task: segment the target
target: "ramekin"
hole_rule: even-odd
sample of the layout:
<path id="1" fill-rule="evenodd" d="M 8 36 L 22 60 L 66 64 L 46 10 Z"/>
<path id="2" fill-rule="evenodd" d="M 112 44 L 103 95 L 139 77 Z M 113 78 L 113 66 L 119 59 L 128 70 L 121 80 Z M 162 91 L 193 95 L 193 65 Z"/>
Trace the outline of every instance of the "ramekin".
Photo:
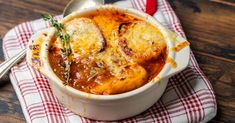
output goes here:
<path id="1" fill-rule="evenodd" d="M 80 91 L 68 86 L 63 85 L 63 82 L 56 76 L 51 67 L 48 60 L 48 49 L 50 45 L 50 38 L 55 34 L 55 29 L 51 28 L 40 31 L 33 35 L 28 45 L 27 54 L 27 62 L 33 67 L 38 70 L 48 78 L 53 93 L 62 104 L 73 112 L 81 116 L 92 119 L 99 120 L 104 120 L 108 121 L 113 120 L 118 120 L 126 118 L 137 115 L 146 110 L 154 104 L 160 98 L 164 91 L 167 85 L 169 77 L 170 77 L 181 71 L 187 67 L 189 60 L 190 50 L 189 46 L 184 47 L 183 49 L 177 52 L 174 50 L 172 50 L 177 44 L 186 40 L 180 36 L 177 35 L 161 25 L 158 21 L 149 15 L 137 10 L 128 8 L 123 8 L 115 6 L 109 5 L 97 6 L 99 7 L 88 8 L 81 11 L 76 11 L 62 19 L 60 23 L 64 23 L 74 18 L 83 16 L 92 13 L 99 11 L 106 10 L 114 10 L 119 12 L 126 13 L 130 14 L 149 22 L 158 28 L 161 32 L 166 40 L 168 53 L 167 57 L 173 60 L 176 64 L 175 68 L 171 62 L 167 62 L 164 66 L 160 73 L 152 80 L 146 84 L 141 87 L 131 91 L 120 94 L 112 95 L 96 95 Z M 35 52 L 38 52 L 39 56 L 37 57 L 38 61 L 35 65 Z M 38 51 L 36 51 L 31 47 L 38 45 L 40 47 Z M 39 41 L 38 38 L 43 38 L 43 41 Z"/>

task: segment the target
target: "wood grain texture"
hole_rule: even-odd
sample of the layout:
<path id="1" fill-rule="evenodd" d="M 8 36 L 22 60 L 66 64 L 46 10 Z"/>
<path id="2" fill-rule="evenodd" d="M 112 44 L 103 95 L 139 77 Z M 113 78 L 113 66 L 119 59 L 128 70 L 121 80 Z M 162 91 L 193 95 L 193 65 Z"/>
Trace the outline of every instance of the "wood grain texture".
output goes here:
<path id="1" fill-rule="evenodd" d="M 213 87 L 215 91 L 218 107 L 217 116 L 210 122 L 223 122 L 234 123 L 235 121 L 235 71 L 235 7 L 219 3 L 206 1 L 202 0 L 171 0 L 171 4 L 173 5 L 177 15 L 181 21 L 182 25 L 187 37 L 191 44 L 191 47 L 199 64 L 200 67 L 211 82 Z"/>
<path id="2" fill-rule="evenodd" d="M 9 30 L 15 26 L 23 22 L 41 18 L 41 14 L 48 13 L 55 15 L 61 14 L 65 6 L 69 1 L 70 0 L 0 0 L 0 39 L 4 38 L 3 37 L 7 32 Z M 11 84 L 10 83 L 9 78 L 5 78 L 7 79 L 1 80 L 0 91 L 0 123 L 22 123 L 26 122 L 19 102 L 14 90 Z M 1 47 L 0 49 L 0 61 L 2 61 L 3 60 L 2 49 Z"/>
<path id="3" fill-rule="evenodd" d="M 235 123 L 235 7 L 228 4 L 202 0 L 169 0 L 181 22 L 187 36 L 191 44 L 192 49 L 200 66 L 212 84 L 214 88 L 218 105 L 218 110 L 217 115 L 211 122 L 224 122 Z M 68 0 L 0 0 L 0 40 L 8 30 L 14 27 L 14 26 L 23 22 L 35 19 L 40 18 L 42 13 L 50 13 L 53 15 L 61 14 L 65 5 L 70 1 Z M 5 83 L 0 86 L 0 122 L 11 122 L 20 123 L 25 121 L 19 102 L 11 85 L 7 77 Z M 3 60 L 2 51 L 0 46 L 0 60 Z M 235 2 L 231 0 L 225 0 L 229 2 Z"/>

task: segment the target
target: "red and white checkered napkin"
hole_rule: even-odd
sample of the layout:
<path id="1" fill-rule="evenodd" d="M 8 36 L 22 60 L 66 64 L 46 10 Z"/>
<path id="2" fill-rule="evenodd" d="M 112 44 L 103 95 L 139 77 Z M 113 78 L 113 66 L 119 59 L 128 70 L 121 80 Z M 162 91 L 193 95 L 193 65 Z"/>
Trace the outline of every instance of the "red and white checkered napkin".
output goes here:
<path id="1" fill-rule="evenodd" d="M 151 108 L 139 115 L 125 120 L 119 122 L 165 122 L 184 123 L 188 122 L 192 123 L 199 122 L 206 122 L 211 119 L 216 115 L 217 106 L 214 93 L 210 83 L 199 67 L 191 51 L 190 64 L 186 69 L 173 77 L 170 78 L 169 83 L 163 95 L 158 102 L 151 107 Z M 51 123 L 67 123 L 90 122 L 97 122 L 99 121 L 90 120 L 79 116 L 71 112 L 60 103 L 58 101 L 52 93 L 47 79 L 41 74 L 30 67 L 25 60 L 11 69 L 10 78 L 21 104 L 27 122 L 40 123 L 50 122 Z M 157 19 L 164 25 L 173 31 L 185 37 L 179 21 L 174 12 L 166 0 L 158 0 L 157 11 L 155 14 L 156 6 L 156 1 L 152 0 L 147 0 L 147 2 L 143 0 L 130 0 L 128 1 L 119 1 L 116 5 L 124 7 L 132 7 L 152 14 Z M 44 29 L 50 25 L 41 19 L 20 24 L 7 33 L 3 40 L 3 47 L 5 58 L 10 58 L 26 47 L 28 41 L 32 34 L 39 30 Z M 57 17 L 61 19 L 61 16 Z M 146 10 L 145 4 L 147 8 Z"/>

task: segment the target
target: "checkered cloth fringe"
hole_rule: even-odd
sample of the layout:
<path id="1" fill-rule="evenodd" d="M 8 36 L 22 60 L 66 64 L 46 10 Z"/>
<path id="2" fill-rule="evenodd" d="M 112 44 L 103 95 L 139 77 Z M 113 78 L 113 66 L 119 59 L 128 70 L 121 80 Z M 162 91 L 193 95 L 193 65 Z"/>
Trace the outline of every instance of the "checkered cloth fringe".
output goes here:
<path id="1" fill-rule="evenodd" d="M 170 78 L 169 83 L 162 97 L 149 109 L 137 116 L 127 119 L 118 122 L 153 122 L 186 123 L 206 122 L 211 119 L 216 115 L 217 106 L 214 93 L 210 83 L 199 67 L 192 52 L 191 53 L 189 66 L 185 70 Z M 91 122 L 102 122 L 87 119 L 79 116 L 71 112 L 60 103 L 52 93 L 51 89 L 48 82 L 48 79 L 28 65 L 24 59 L 22 62 L 11 69 L 10 78 L 13 86 L 20 101 L 25 118 L 27 122 L 38 123 L 68 123 Z M 184 37 L 185 36 L 180 23 L 177 17 L 167 1 L 165 0 L 158 0 L 157 3 L 152 0 L 127 0 L 114 3 L 118 6 L 135 8 L 153 15 L 158 21 L 171 30 Z M 3 47 L 5 58 L 7 59 L 13 56 L 25 48 L 30 37 L 36 32 L 49 27 L 49 24 L 41 19 L 23 23 L 10 30 L 5 36 L 3 40 Z M 56 18 L 60 19 L 61 15 Z"/>

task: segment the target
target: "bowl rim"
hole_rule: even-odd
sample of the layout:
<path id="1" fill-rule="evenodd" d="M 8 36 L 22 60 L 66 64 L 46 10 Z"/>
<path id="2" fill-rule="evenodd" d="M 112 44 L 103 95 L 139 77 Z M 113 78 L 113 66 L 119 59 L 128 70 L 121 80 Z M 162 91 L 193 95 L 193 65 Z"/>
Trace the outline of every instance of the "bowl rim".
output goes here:
<path id="1" fill-rule="evenodd" d="M 53 71 L 50 65 L 48 57 L 48 51 L 48 46 L 41 49 L 45 51 L 43 54 L 47 57 L 43 60 L 45 60 L 45 66 L 48 71 L 50 71 L 50 75 L 44 71 L 44 75 L 50 80 L 49 83 L 52 84 L 54 83 L 56 86 L 69 93 L 78 97 L 93 100 L 99 101 L 106 100 L 116 100 L 125 98 L 140 94 L 140 93 L 145 91 L 152 87 L 153 86 L 158 86 L 159 82 L 166 77 L 168 77 L 167 74 L 171 69 L 172 68 L 171 64 L 166 62 L 162 69 L 157 76 L 156 76 L 150 81 L 140 87 L 130 91 L 118 94 L 110 95 L 98 95 L 81 91 L 69 86 L 65 86 L 62 81 L 57 76 Z M 114 10 L 119 12 L 123 12 L 137 17 L 143 19 L 148 22 L 157 27 L 163 35 L 166 40 L 167 46 L 167 57 L 171 57 L 174 61 L 175 59 L 175 52 L 171 50 L 170 49 L 175 46 L 175 44 L 172 40 L 171 38 L 167 38 L 167 37 L 171 37 L 170 34 L 167 29 L 160 24 L 156 19 L 149 15 L 143 12 L 130 8 L 124 8 L 111 5 L 101 5 L 103 6 L 98 6 L 89 8 L 82 10 L 76 11 L 67 16 L 59 22 L 64 23 L 76 17 L 82 16 L 88 14 L 88 13 L 92 13 L 96 11 L 105 10 Z M 56 33 L 55 32 L 55 29 L 53 29 L 48 31 L 52 34 Z"/>

